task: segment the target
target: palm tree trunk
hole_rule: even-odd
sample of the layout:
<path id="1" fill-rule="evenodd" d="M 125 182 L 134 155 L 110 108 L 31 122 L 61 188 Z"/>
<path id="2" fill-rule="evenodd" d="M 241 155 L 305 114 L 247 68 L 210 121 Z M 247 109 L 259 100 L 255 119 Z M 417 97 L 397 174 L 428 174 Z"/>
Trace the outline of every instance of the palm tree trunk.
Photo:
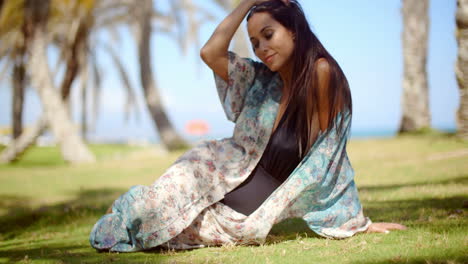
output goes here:
<path id="1" fill-rule="evenodd" d="M 14 57 L 13 75 L 12 82 L 13 91 L 12 110 L 12 120 L 13 136 L 13 140 L 17 139 L 21 135 L 23 128 L 23 108 L 24 100 L 26 72 L 25 67 L 25 63 L 26 47 L 24 38 L 19 38 L 16 43 L 13 55 Z"/>
<path id="2" fill-rule="evenodd" d="M 62 99 L 67 102 L 71 89 L 72 84 L 76 77 L 80 69 L 79 60 L 78 61 L 80 51 L 82 50 L 88 38 L 89 30 L 83 18 L 77 18 L 81 20 L 78 27 L 76 33 L 72 38 L 69 43 L 66 44 L 64 48 L 68 50 L 66 58 L 66 70 L 63 81 L 60 88 Z"/>
<path id="3" fill-rule="evenodd" d="M 23 107 L 25 87 L 24 88 L 25 82 L 25 66 L 23 60 L 23 55 L 18 55 L 22 58 L 18 58 L 18 62 L 14 65 L 12 83 L 13 81 L 13 89 L 12 118 L 13 136 L 13 140 L 17 139 L 21 134 L 23 130 Z"/>
<path id="4" fill-rule="evenodd" d="M 87 28 L 82 22 L 79 28 L 70 41 L 69 46 L 63 47 L 69 51 L 66 57 L 66 70 L 60 86 L 61 98 L 64 104 L 67 105 L 70 93 L 71 87 L 79 71 L 79 66 L 77 53 L 85 41 L 87 34 Z M 19 159 L 24 152 L 28 149 L 36 142 L 38 137 L 44 133 L 48 127 L 46 116 L 43 114 L 35 124 L 29 129 L 23 132 L 20 137 L 14 140 L 0 155 L 0 163 L 9 163 Z M 25 25 L 23 33 L 25 40 L 30 30 L 26 24 Z M 24 43 L 24 52 L 27 50 L 26 43 Z"/>
<path id="5" fill-rule="evenodd" d="M 31 128 L 26 131 L 23 131 L 19 137 L 13 140 L 11 144 L 7 146 L 0 155 L 0 163 L 10 163 L 15 161 L 19 159 L 24 152 L 28 149 L 37 141 L 38 137 L 44 133 L 47 129 L 47 124 L 46 119 L 43 114 L 39 119 Z M 71 87 L 77 75 L 79 67 L 77 58 L 71 54 L 67 58 L 67 64 L 65 73 L 60 88 L 61 94 L 61 98 L 65 105 L 67 105 L 70 93 Z M 78 45 L 73 44 L 73 48 Z M 78 41 L 75 37 L 75 43 Z"/>
<path id="6" fill-rule="evenodd" d="M 404 71 L 402 102 L 402 117 L 399 132 L 413 132 L 430 127 L 429 99 L 426 67 L 427 55 L 428 27 L 429 27 L 428 12 L 428 8 L 429 4 L 428 0 L 403 0 L 403 6 L 402 11 L 404 28 L 402 37 L 403 41 Z"/>
<path id="7" fill-rule="evenodd" d="M 141 83 L 144 93 L 146 104 L 163 144 L 170 150 L 174 150 L 186 147 L 187 143 L 180 137 L 171 124 L 163 107 L 161 99 L 157 89 L 151 65 L 151 60 L 150 43 L 152 32 L 151 22 L 152 12 L 153 9 L 151 0 L 144 0 L 138 3 L 140 10 L 138 18 L 138 27 L 139 31 L 138 44 L 138 49 L 140 69 L 140 77 Z"/>
<path id="8" fill-rule="evenodd" d="M 29 55 L 30 60 L 28 64 L 30 68 L 32 86 L 35 88 L 39 95 L 47 121 L 52 133 L 60 145 L 63 158 L 72 163 L 78 163 L 91 162 L 95 161 L 95 157 L 89 150 L 78 135 L 77 131 L 71 121 L 65 106 L 53 84 L 48 65 L 46 54 L 46 42 L 47 36 L 45 27 L 47 20 L 50 0 L 37 1 L 33 0 L 26 0 L 25 11 L 26 25 L 28 26 L 30 43 L 28 46 Z"/>
<path id="9" fill-rule="evenodd" d="M 458 46 L 458 56 L 456 66 L 456 76 L 460 93 L 460 104 L 457 113 L 457 133 L 460 138 L 468 140 L 468 0 L 458 0 L 457 3 L 456 22 L 457 26 L 457 32 L 456 34 Z"/>
<path id="10" fill-rule="evenodd" d="M 81 81 L 81 112 L 81 136 L 84 141 L 88 140 L 87 139 L 88 125 L 87 127 L 88 122 L 87 113 L 88 98 L 87 93 L 88 75 L 89 71 L 88 70 L 88 64 L 86 63 L 86 59 L 84 54 L 81 54 L 82 58 L 80 59 L 81 63 L 80 62 L 81 68 L 81 75 L 80 73 Z"/>
<path id="11" fill-rule="evenodd" d="M 0 155 L 0 163 L 10 163 L 19 159 L 24 152 L 32 145 L 36 142 L 38 138 L 47 128 L 47 124 L 45 116 L 42 116 L 37 123 L 33 125 L 30 129 L 23 131 L 19 138 L 12 141 L 7 147 Z"/>

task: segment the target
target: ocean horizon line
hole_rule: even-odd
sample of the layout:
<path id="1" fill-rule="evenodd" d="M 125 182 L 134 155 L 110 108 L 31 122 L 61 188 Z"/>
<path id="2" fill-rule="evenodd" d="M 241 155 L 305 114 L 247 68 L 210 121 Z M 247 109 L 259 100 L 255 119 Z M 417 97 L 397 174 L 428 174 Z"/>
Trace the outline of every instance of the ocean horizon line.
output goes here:
<path id="1" fill-rule="evenodd" d="M 91 134 L 86 137 L 88 143 L 95 144 L 116 144 L 137 145 L 142 146 L 160 144 L 161 142 L 159 138 L 155 135 L 145 136 L 136 136 L 134 135 L 113 137 L 109 136 L 95 135 Z M 367 139 L 390 138 L 394 137 L 398 135 L 398 130 L 393 128 L 391 129 L 361 129 L 351 130 L 351 140 L 356 139 L 363 140 Z M 216 140 L 224 138 L 228 138 L 232 136 L 231 134 L 223 133 L 219 133 L 217 134 L 209 134 L 201 136 L 198 136 L 183 134 L 183 138 L 190 144 L 195 144 L 205 140 Z M 42 136 L 38 140 L 38 146 L 47 146 L 54 145 L 55 141 L 51 135 L 48 133 Z M 452 133 L 456 132 L 456 128 L 451 127 L 447 128 L 440 128 L 434 128 L 434 129 L 443 133 Z M 4 136 L 0 138 L 0 144 L 4 145 L 8 145 L 11 140 L 11 136 Z"/>
<path id="2" fill-rule="evenodd" d="M 398 129 L 365 129 L 363 130 L 351 130 L 351 139 L 362 139 L 385 138 L 389 138 L 394 137 L 398 135 Z M 117 138 L 111 139 L 113 138 L 96 138 L 95 140 L 89 139 L 95 143 L 109 143 L 134 144 L 138 145 L 138 142 L 141 142 L 141 145 L 148 144 L 160 144 L 161 142 L 159 138 L 153 137 L 145 138 L 141 137 L 135 138 L 127 137 Z M 209 134 L 201 136 L 196 136 L 184 134 L 183 137 L 185 139 L 190 143 L 194 143 L 199 142 L 205 140 L 214 140 L 231 137 L 232 135 L 227 134 L 223 133 L 224 134 Z M 433 128 L 443 133 L 452 133 L 456 132 L 456 128 Z"/>

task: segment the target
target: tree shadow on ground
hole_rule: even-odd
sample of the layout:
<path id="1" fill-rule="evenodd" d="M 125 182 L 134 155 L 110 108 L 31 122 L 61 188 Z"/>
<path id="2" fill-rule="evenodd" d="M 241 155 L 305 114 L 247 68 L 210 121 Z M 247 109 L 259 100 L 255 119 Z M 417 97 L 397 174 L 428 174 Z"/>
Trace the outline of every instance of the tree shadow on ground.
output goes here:
<path id="1" fill-rule="evenodd" d="M 92 222 L 100 217 L 114 200 L 126 190 L 119 189 L 98 189 L 94 190 L 81 190 L 73 200 L 46 207 L 32 210 L 29 206 L 31 200 L 18 196 L 0 196 L 0 208 L 7 210 L 6 215 L 0 219 L 0 240 L 6 241 L 10 239 L 12 243 L 5 243 L 0 249 L 0 258 L 6 258 L 13 262 L 23 260 L 27 255 L 29 259 L 67 260 L 65 262 L 85 263 L 90 262 L 118 262 L 126 258 L 115 254 L 103 253 L 99 254 L 90 248 L 86 242 L 74 243 L 70 245 L 43 243 L 47 247 L 42 246 L 40 241 L 32 239 L 37 246 L 32 248 L 22 245 L 14 239 L 23 235 L 43 231 L 45 227 L 53 226 L 55 231 L 67 228 L 74 223 L 85 221 Z M 365 212 L 374 222 L 383 221 L 388 221 L 400 222 L 414 228 L 439 231 L 444 230 L 461 230 L 466 221 L 467 196 L 453 196 L 452 197 L 379 201 L 369 201 L 364 204 Z M 302 219 L 288 219 L 274 226 L 267 238 L 266 244 L 273 244 L 302 237 L 317 237 Z M 162 251 L 156 249 L 148 254 L 142 253 L 132 254 L 131 261 L 135 263 L 146 262 L 150 256 L 150 261 L 161 258 L 161 261 L 170 257 Z M 466 176 L 456 179 L 427 184 L 450 184 L 454 182 L 466 183 Z M 380 188 L 396 188 L 400 186 L 417 185 L 411 184 L 394 186 L 396 185 L 383 186 Z M 414 259 L 414 263 L 419 263 L 420 259 Z M 26 237 L 26 243 L 30 243 Z M 3 251 L 2 248 L 10 248 Z"/>
<path id="2" fill-rule="evenodd" d="M 391 201 L 368 202 L 364 205 L 365 211 L 365 215 L 371 218 L 375 222 L 397 222 L 412 226 L 411 227 L 440 230 L 450 230 L 461 226 L 464 222 L 466 225 L 468 202 L 468 197 L 462 196 L 452 196 L 454 197 L 422 199 L 420 200 L 414 199 Z M 310 230 L 304 220 L 296 218 L 294 219 L 288 219 L 274 226 L 267 238 L 267 244 L 272 244 L 294 239 L 300 237 L 320 237 Z M 437 225 L 433 224 L 437 221 Z"/>
<path id="3" fill-rule="evenodd" d="M 437 185 L 460 184 L 468 184 L 468 175 L 462 175 L 459 177 L 453 178 L 437 181 L 411 182 L 413 183 L 392 184 L 390 185 L 368 185 L 360 187 L 358 189 L 363 192 L 364 191 L 389 191 L 401 188 L 412 187 L 419 187 L 429 185 Z"/>
<path id="4" fill-rule="evenodd" d="M 369 216 L 374 222 L 398 222 L 406 225 L 411 229 L 420 231 L 433 233 L 434 235 L 443 234 L 448 232 L 454 234 L 466 232 L 467 220 L 468 197 L 460 195 L 456 196 L 441 198 L 412 199 L 378 202 L 367 202 L 365 206 L 365 214 Z M 453 252 L 449 253 L 434 249 L 430 256 L 420 256 L 400 259 L 398 256 L 392 259 L 364 262 L 367 263 L 449 263 L 468 263 L 464 252 Z"/>
<path id="5" fill-rule="evenodd" d="M 467 214 L 468 197 L 464 196 L 451 196 L 453 197 L 437 198 L 412 199 L 388 201 L 366 202 L 365 207 L 365 214 L 371 218 L 374 222 L 381 221 L 392 221 L 413 223 L 419 225 L 431 225 L 433 221 L 440 220 L 464 220 Z"/>
<path id="6" fill-rule="evenodd" d="M 60 263 L 158 263 L 169 262 L 171 256 L 167 254 L 154 254 L 150 255 L 142 252 L 127 254 L 105 253 L 99 253 L 91 249 L 88 245 L 78 246 L 49 245 L 42 247 L 38 247 L 26 249 L 15 249 L 2 251 L 0 248 L 0 259 L 8 259 L 9 263 L 21 262 L 28 263 L 39 260 L 44 261 L 48 261 Z"/>
<path id="7" fill-rule="evenodd" d="M 445 220 L 437 225 L 437 229 L 446 228 L 451 228 L 451 226 L 457 226 L 466 219 L 468 206 L 468 196 L 454 196 L 442 198 L 409 199 L 403 200 L 375 201 L 366 201 L 363 205 L 365 215 L 369 217 L 375 222 L 397 222 L 422 227 L 430 227 L 436 221 Z M 298 219 L 288 219 L 274 226 L 267 238 L 267 244 L 276 243 L 301 237 L 320 237 L 309 229 L 305 221 Z M 426 182 L 417 182 L 405 184 L 384 185 L 376 186 L 368 186 L 359 188 L 360 191 L 384 191 L 407 187 L 430 185 L 461 184 L 468 184 L 468 176 L 454 178 L 440 181 Z"/>
<path id="8" fill-rule="evenodd" d="M 0 220 L 0 232 L 2 240 L 11 239 L 20 236 L 26 232 L 38 231 L 47 226 L 52 226 L 57 227 L 64 226 L 82 219 L 97 217 L 103 214 L 115 199 L 125 191 L 118 189 L 99 189 L 97 190 L 80 190 L 75 199 L 50 206 L 46 206 L 35 209 L 31 209 L 31 199 L 22 196 L 0 195 L 0 208 L 3 214 Z"/>
<path id="9" fill-rule="evenodd" d="M 392 258 L 378 261 L 373 260 L 368 262 L 364 261 L 354 262 L 357 264 L 386 264 L 390 263 L 399 264 L 405 263 L 416 264 L 455 264 L 468 263 L 468 257 L 461 254 L 460 255 L 444 256 L 443 258 L 434 256 L 420 257 L 407 258 L 397 257 Z"/>
<path id="10" fill-rule="evenodd" d="M 294 240 L 300 238 L 308 237 L 321 238 L 320 236 L 315 233 L 309 228 L 304 220 L 300 218 L 295 218 L 291 219 L 287 219 L 273 226 L 271 230 L 266 239 L 265 244 L 269 245 L 283 242 L 289 240 Z"/>

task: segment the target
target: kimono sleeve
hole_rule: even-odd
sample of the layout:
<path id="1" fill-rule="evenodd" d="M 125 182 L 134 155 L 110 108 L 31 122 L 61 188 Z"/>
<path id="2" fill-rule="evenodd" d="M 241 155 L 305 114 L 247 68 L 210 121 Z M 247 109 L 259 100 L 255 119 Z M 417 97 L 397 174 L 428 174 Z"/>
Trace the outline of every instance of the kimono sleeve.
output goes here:
<path id="1" fill-rule="evenodd" d="M 254 83 L 255 79 L 262 75 L 260 74 L 265 71 L 265 67 L 262 63 L 256 62 L 249 58 L 242 58 L 229 50 L 228 55 L 228 82 L 224 81 L 221 77 L 216 74 L 214 74 L 217 91 L 228 120 L 229 120 L 235 123 L 244 105 L 245 97 L 248 91 Z"/>
<path id="2" fill-rule="evenodd" d="M 296 198 L 294 202 L 288 209 L 293 217 L 301 217 L 313 231 L 319 235 L 330 238 L 345 238 L 366 230 L 372 222 L 369 218 L 364 216 L 354 179 L 354 172 L 346 152 L 346 146 L 351 124 L 351 114 L 347 113 L 341 113 L 336 117 L 335 124 L 327 133 L 320 133 L 317 140 L 304 159 L 302 164 L 294 174 L 293 179 L 301 184 L 300 193 Z M 338 131 L 337 125 L 344 117 L 343 131 Z"/>

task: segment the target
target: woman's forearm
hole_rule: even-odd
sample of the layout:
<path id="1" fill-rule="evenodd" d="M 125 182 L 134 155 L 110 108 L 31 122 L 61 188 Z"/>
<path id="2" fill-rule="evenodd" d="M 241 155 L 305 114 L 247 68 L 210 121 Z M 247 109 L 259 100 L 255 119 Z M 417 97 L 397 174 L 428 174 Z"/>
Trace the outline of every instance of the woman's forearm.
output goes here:
<path id="1" fill-rule="evenodd" d="M 256 1 L 254 0 L 242 0 L 238 6 L 219 24 L 212 35 L 203 47 L 200 52 L 202 59 L 210 66 L 211 63 L 221 57 L 226 57 L 230 42 L 239 26 L 250 9 L 254 5 Z"/>

